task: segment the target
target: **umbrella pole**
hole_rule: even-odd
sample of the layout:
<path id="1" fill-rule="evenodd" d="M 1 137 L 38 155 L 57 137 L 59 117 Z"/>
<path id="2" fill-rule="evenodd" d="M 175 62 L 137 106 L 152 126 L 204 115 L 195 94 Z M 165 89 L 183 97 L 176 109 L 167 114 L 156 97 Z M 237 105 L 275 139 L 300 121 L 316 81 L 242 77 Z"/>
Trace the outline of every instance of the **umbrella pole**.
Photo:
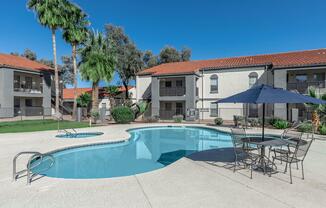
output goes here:
<path id="1" fill-rule="evenodd" d="M 262 115 L 263 113 L 262 124 L 262 141 L 264 141 L 264 133 L 265 129 L 264 131 L 265 121 L 265 103 L 263 103 L 263 110 Z"/>

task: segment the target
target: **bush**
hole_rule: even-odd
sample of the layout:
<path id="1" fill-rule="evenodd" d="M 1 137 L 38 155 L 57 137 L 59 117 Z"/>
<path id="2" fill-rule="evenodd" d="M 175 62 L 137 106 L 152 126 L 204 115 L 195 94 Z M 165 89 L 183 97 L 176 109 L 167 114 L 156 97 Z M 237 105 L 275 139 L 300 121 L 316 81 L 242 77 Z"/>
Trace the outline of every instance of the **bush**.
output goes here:
<path id="1" fill-rule="evenodd" d="M 183 119 L 183 115 L 175 115 L 177 116 L 173 116 L 173 119 L 175 123 L 181 123 Z"/>
<path id="2" fill-rule="evenodd" d="M 255 127 L 257 127 L 261 125 L 261 121 L 257 118 L 248 118 L 248 124 L 249 122 L 250 126 Z"/>
<path id="3" fill-rule="evenodd" d="M 88 93 L 84 93 L 82 94 L 78 97 L 76 101 L 77 101 L 77 106 L 80 107 L 84 107 L 82 108 L 88 107 L 91 102 L 92 99 L 90 94 Z"/>
<path id="4" fill-rule="evenodd" d="M 273 125 L 276 129 L 285 129 L 289 127 L 289 122 L 285 120 L 279 119 L 278 120 L 277 119 Z"/>
<path id="5" fill-rule="evenodd" d="M 214 120 L 215 125 L 219 125 L 218 126 L 223 124 L 223 119 L 218 117 L 214 119 Z"/>
<path id="6" fill-rule="evenodd" d="M 116 123 L 119 123 L 124 124 L 132 122 L 134 119 L 134 114 L 132 110 L 128 107 L 124 106 L 120 106 L 112 109 L 111 114 Z"/>
<path id="7" fill-rule="evenodd" d="M 298 126 L 297 130 L 300 132 L 304 132 L 308 133 L 313 131 L 313 126 L 311 122 L 306 121 L 304 122 Z"/>
<path id="8" fill-rule="evenodd" d="M 234 124 L 236 127 L 242 125 L 243 125 L 245 118 L 243 116 L 235 115 L 233 117 Z"/>
<path id="9" fill-rule="evenodd" d="M 321 125 L 319 128 L 319 133 L 322 135 L 326 135 L 326 125 Z"/>

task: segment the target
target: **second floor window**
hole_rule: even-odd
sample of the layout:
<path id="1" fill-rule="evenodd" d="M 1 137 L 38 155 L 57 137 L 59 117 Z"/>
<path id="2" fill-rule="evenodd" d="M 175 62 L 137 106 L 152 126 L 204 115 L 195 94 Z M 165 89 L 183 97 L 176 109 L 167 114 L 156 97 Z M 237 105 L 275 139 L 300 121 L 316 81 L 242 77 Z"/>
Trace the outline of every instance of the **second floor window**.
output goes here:
<path id="1" fill-rule="evenodd" d="M 297 82 L 306 82 L 307 80 L 307 75 L 305 74 L 298 74 L 300 75 L 296 75 L 295 78 Z"/>
<path id="2" fill-rule="evenodd" d="M 172 82 L 170 81 L 165 81 L 165 87 L 168 88 L 172 87 Z"/>
<path id="3" fill-rule="evenodd" d="M 214 74 L 214 76 L 213 74 L 210 78 L 210 89 L 211 93 L 218 93 L 218 76 Z"/>
<path id="4" fill-rule="evenodd" d="M 249 88 L 250 88 L 256 85 L 258 80 L 258 74 L 255 72 L 251 72 L 249 75 Z"/>
<path id="5" fill-rule="evenodd" d="M 176 83 L 176 87 L 182 87 L 183 85 L 183 81 L 181 80 L 177 80 Z"/>
<path id="6" fill-rule="evenodd" d="M 32 89 L 32 77 L 25 77 L 25 88 L 28 89 Z"/>

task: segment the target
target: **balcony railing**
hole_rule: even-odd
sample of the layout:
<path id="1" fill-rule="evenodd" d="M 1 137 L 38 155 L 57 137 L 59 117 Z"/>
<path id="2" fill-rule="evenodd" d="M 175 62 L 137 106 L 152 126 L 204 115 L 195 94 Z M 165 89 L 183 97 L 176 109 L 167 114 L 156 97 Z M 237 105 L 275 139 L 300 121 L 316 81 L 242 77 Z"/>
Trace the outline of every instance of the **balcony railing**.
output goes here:
<path id="1" fill-rule="evenodd" d="M 34 93 L 36 93 L 41 94 L 43 91 L 42 85 L 36 86 L 38 85 L 27 85 L 16 83 L 14 85 L 14 91 L 17 92 Z"/>
<path id="2" fill-rule="evenodd" d="M 172 88 L 160 88 L 160 96 L 181 96 L 185 95 L 185 88 L 183 87 L 176 88 L 170 87 Z"/>
<path id="3" fill-rule="evenodd" d="M 325 88 L 325 81 L 309 81 L 307 82 L 299 82 L 287 83 L 287 89 L 290 90 L 297 90 L 299 93 L 306 94 L 308 93 L 308 89 L 312 87 L 317 89 L 324 88 Z"/>

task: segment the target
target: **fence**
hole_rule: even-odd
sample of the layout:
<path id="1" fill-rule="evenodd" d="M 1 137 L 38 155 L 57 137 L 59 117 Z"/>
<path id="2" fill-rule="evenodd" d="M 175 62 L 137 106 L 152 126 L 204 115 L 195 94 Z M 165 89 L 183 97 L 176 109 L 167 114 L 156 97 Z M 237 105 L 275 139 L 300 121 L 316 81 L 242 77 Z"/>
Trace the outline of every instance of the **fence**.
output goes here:
<path id="1" fill-rule="evenodd" d="M 260 106 L 255 110 L 248 110 L 250 109 L 245 107 L 241 108 L 202 108 L 188 109 L 172 107 L 168 109 L 153 108 L 149 106 L 148 110 L 140 117 L 145 120 L 155 119 L 166 120 L 173 120 L 173 116 L 182 115 L 186 121 L 186 119 L 200 122 L 200 120 L 213 120 L 218 117 L 219 117 L 226 121 L 233 121 L 234 116 L 241 116 L 251 118 L 262 118 L 262 107 Z M 306 108 L 302 109 L 294 108 L 278 108 L 271 105 L 266 107 L 265 114 L 266 118 L 278 117 L 276 112 L 279 112 L 279 117 L 285 118 L 289 120 L 298 120 L 302 121 L 307 120 L 311 120 L 312 114 L 312 109 Z M 298 109 L 295 111 L 291 110 L 293 109 Z"/>
<path id="2" fill-rule="evenodd" d="M 19 107 L 15 107 L 13 108 L 0 108 L 0 119 L 3 120 L 20 120 L 39 119 L 43 119 L 48 118 L 52 116 L 52 110 L 51 108 L 37 107 L 25 107 L 17 108 Z"/>

